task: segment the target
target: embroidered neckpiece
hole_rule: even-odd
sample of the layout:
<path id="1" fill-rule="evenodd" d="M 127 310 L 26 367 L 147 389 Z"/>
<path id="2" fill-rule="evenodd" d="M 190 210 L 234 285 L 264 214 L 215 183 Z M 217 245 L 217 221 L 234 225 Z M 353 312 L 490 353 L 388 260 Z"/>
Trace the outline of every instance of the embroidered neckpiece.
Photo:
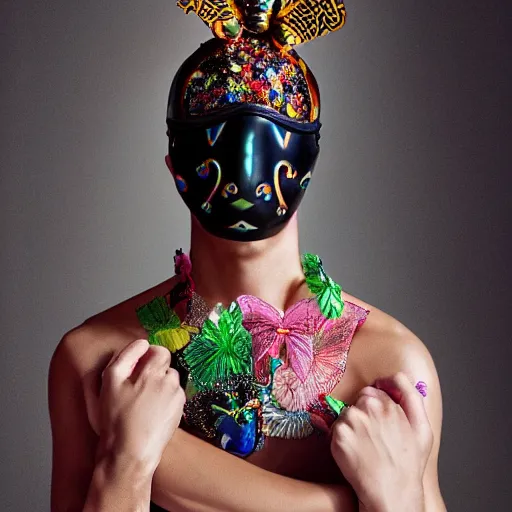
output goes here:
<path id="1" fill-rule="evenodd" d="M 211 309 L 195 291 L 190 260 L 182 251 L 176 251 L 175 266 L 178 282 L 166 297 L 158 297 L 137 309 L 138 318 L 148 333 L 150 343 L 166 346 L 174 354 L 173 363 L 179 370 L 187 393 L 184 418 L 189 428 L 231 453 L 244 457 L 262 446 L 265 436 L 299 440 L 317 431 L 327 431 L 345 404 L 329 395 L 343 376 L 348 352 L 354 333 L 364 322 L 369 311 L 343 299 L 341 287 L 326 274 L 319 256 L 304 254 L 302 262 L 307 285 L 314 296 L 299 301 L 283 313 L 257 297 L 246 295 L 240 296 L 227 309 L 220 305 Z"/>

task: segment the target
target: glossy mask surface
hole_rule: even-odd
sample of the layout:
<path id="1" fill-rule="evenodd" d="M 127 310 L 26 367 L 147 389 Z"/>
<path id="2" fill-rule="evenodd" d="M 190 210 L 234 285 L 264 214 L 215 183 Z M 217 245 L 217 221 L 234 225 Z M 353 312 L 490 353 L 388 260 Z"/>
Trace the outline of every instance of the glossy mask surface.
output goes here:
<path id="1" fill-rule="evenodd" d="M 248 114 L 238 114 L 216 124 L 170 129 L 168 163 L 173 174 L 178 191 L 192 213 L 206 230 L 215 236 L 238 241 L 253 241 L 270 237 L 278 233 L 286 224 L 297 209 L 311 178 L 318 151 L 318 134 L 292 131 L 265 117 Z"/>

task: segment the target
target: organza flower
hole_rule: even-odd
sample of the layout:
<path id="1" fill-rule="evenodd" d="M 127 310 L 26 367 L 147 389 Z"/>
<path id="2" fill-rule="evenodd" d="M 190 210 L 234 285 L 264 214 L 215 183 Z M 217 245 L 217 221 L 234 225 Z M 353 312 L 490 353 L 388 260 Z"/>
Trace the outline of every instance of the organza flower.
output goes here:
<path id="1" fill-rule="evenodd" d="M 224 309 L 220 314 L 217 325 L 210 319 L 206 320 L 200 334 L 196 335 L 184 351 L 183 358 L 195 386 L 200 390 L 214 389 L 219 383 L 240 375 L 252 375 L 251 336 L 242 324 L 242 313 L 238 304 L 234 303 L 228 309 Z"/>

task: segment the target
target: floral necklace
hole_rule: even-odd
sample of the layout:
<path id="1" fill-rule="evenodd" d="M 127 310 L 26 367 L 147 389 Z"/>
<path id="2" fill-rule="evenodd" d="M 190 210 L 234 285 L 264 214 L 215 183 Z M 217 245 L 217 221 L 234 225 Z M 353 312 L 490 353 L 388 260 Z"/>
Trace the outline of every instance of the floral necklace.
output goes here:
<path id="1" fill-rule="evenodd" d="M 181 251 L 176 251 L 175 266 L 178 282 L 167 296 L 156 298 L 136 310 L 143 327 L 148 331 L 150 343 L 165 346 L 176 355 L 173 363 L 180 372 L 187 395 L 184 416 L 186 424 L 200 435 L 233 454 L 245 457 L 262 447 L 265 436 L 292 439 L 302 439 L 317 431 L 327 431 L 345 404 L 329 396 L 343 375 L 350 343 L 356 330 L 363 324 L 369 311 L 343 299 L 341 287 L 326 274 L 319 256 L 305 254 L 301 260 L 307 285 L 314 297 L 302 299 L 283 313 L 257 297 L 244 295 L 233 301 L 227 309 L 220 305 L 212 309 L 195 291 L 190 259 Z"/>

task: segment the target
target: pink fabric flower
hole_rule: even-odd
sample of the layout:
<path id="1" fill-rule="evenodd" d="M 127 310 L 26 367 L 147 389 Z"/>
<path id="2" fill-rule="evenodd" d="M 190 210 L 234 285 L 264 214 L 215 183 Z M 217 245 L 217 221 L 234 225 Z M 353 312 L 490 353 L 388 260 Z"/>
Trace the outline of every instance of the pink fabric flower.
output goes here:
<path id="1" fill-rule="evenodd" d="M 300 386 L 300 382 L 295 373 L 289 368 L 286 369 L 278 368 L 274 376 L 273 389 L 273 395 L 281 407 L 287 410 L 292 411 L 301 409 L 301 404 L 300 397 L 297 401 L 297 390 Z"/>
<path id="2" fill-rule="evenodd" d="M 246 295 L 239 297 L 238 302 L 244 315 L 243 325 L 252 334 L 253 348 L 253 354 L 256 370 L 256 375 L 259 381 L 265 383 L 269 374 L 269 356 L 278 357 L 282 348 L 286 349 L 286 355 L 283 368 L 291 366 L 300 380 L 304 382 L 309 374 L 313 360 L 313 336 L 320 329 L 321 325 L 327 321 L 320 311 L 315 298 L 302 300 L 295 304 L 284 313 L 256 297 Z"/>
<path id="3" fill-rule="evenodd" d="M 290 411 L 304 411 L 320 401 L 318 396 L 331 393 L 339 382 L 345 370 L 347 356 L 354 333 L 364 322 L 368 313 L 365 309 L 346 301 L 343 315 L 338 319 L 328 320 L 322 315 L 315 299 L 306 299 L 298 302 L 283 314 L 263 301 L 251 296 L 243 296 L 237 299 L 244 314 L 243 326 L 252 334 L 253 350 L 257 378 L 262 383 L 268 382 L 270 357 L 278 358 L 284 346 L 285 350 L 284 364 L 275 371 L 272 394 L 282 407 Z"/>

